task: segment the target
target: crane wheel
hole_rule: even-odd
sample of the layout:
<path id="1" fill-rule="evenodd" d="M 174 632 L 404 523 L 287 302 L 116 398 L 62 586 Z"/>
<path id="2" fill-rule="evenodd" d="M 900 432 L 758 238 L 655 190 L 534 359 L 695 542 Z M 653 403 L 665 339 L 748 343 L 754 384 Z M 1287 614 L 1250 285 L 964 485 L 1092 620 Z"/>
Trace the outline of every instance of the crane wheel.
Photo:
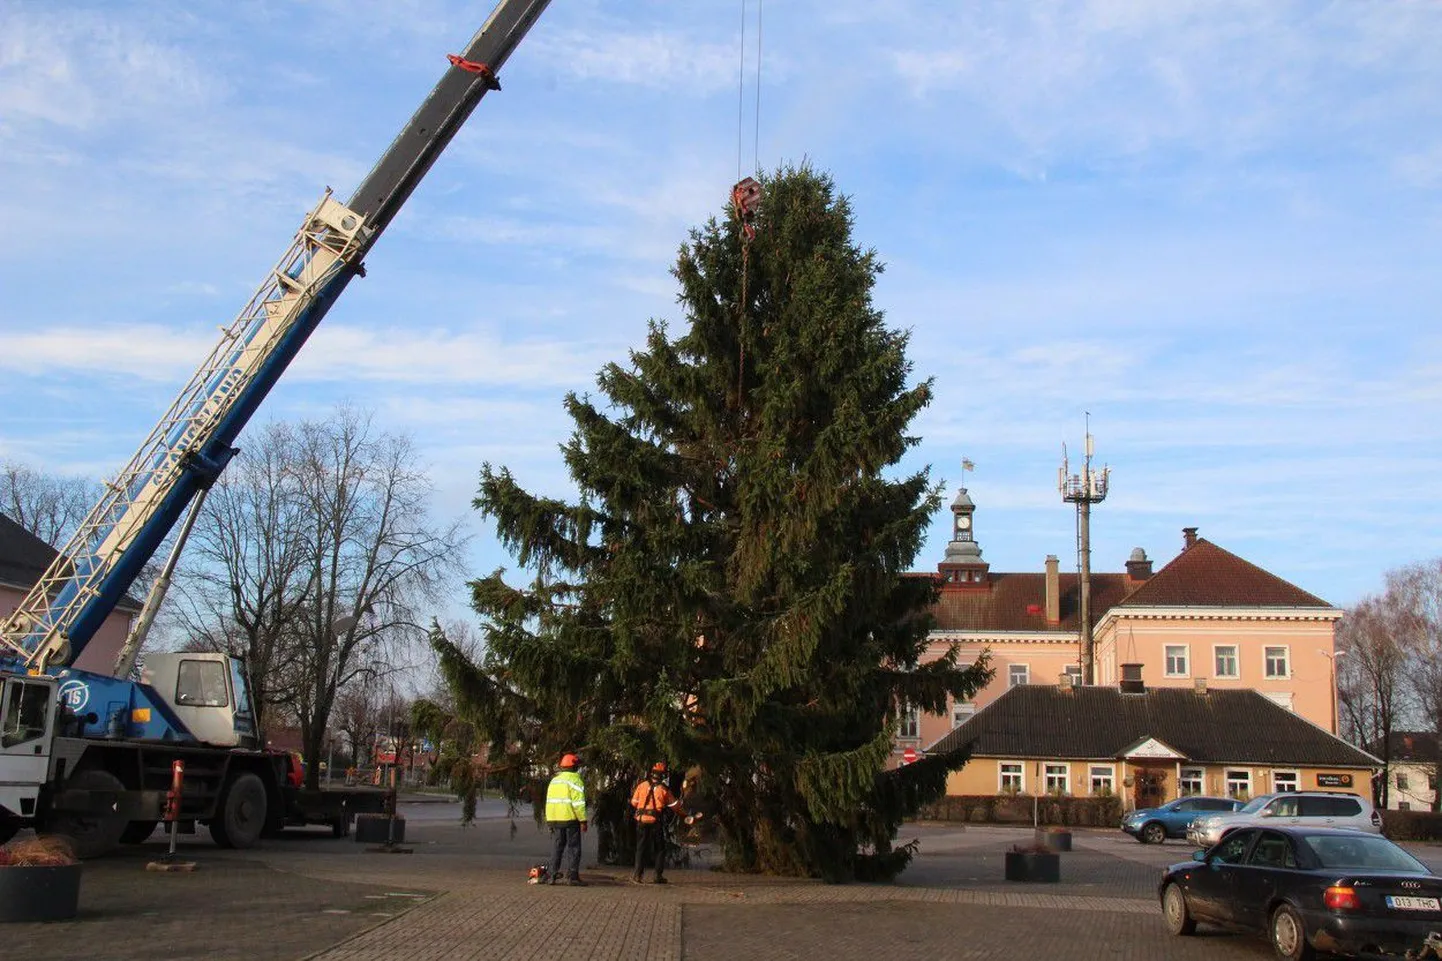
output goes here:
<path id="1" fill-rule="evenodd" d="M 82 859 L 98 857 L 113 851 L 119 844 L 129 822 L 118 813 L 98 814 L 80 814 L 69 812 L 57 812 L 46 819 L 45 833 L 64 836 L 71 842 L 76 856 Z M 118 796 L 124 792 L 124 786 L 118 777 L 105 770 L 91 769 L 74 772 L 64 783 L 64 790 L 100 792 Z"/>
<path id="2" fill-rule="evenodd" d="M 209 827 L 212 837 L 219 846 L 240 849 L 252 848 L 259 841 L 267 821 L 268 799 L 264 784 L 255 773 L 245 772 L 236 775 L 229 780 L 220 800 L 214 817 L 210 819 Z"/>

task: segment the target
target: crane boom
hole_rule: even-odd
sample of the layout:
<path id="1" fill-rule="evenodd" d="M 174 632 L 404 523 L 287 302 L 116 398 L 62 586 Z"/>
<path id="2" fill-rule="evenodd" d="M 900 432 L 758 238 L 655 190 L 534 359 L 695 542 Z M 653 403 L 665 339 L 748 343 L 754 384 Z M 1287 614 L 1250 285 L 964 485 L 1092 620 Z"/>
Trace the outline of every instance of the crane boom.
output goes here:
<path id="1" fill-rule="evenodd" d="M 334 199 L 328 190 L 306 217 L 290 245 L 251 298 L 125 468 L 107 485 L 103 496 L 16 610 L 0 623 L 0 667 L 11 664 L 42 672 L 68 663 L 82 651 L 199 492 L 209 487 L 234 455 L 234 440 L 352 278 L 363 272 L 363 259 L 485 94 L 498 87 L 497 73 L 550 0 L 500 0 L 491 14 L 378 161 L 346 205 Z"/>

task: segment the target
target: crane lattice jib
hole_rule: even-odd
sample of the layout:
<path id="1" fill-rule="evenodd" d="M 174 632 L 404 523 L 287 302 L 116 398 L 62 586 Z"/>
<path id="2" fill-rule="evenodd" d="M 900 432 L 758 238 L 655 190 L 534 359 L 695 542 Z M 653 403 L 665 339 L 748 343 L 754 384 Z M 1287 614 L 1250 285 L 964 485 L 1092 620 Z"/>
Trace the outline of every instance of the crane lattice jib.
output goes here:
<path id="1" fill-rule="evenodd" d="M 326 194 L 308 216 L 290 246 L 237 318 L 222 330 L 221 340 L 123 471 L 106 486 L 106 492 L 19 607 L 0 624 L 0 664 L 19 658 L 28 668 L 42 670 L 77 657 L 200 490 L 210 485 L 235 452 L 230 445 L 350 280 L 361 271 L 361 261 L 487 91 L 499 88 L 496 73 L 550 0 L 502 0 L 461 55 L 452 56 L 449 68 L 345 206 Z"/>

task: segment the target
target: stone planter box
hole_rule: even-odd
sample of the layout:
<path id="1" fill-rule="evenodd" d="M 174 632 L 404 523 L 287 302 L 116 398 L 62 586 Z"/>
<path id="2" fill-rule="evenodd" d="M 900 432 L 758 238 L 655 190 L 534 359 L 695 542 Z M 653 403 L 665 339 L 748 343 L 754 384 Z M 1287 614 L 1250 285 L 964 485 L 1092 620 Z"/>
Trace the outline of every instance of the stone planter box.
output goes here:
<path id="1" fill-rule="evenodd" d="M 405 819 L 401 817 L 392 818 L 383 814 L 366 813 L 357 815 L 354 822 L 354 838 L 356 843 L 383 844 L 392 841 L 399 843 L 405 840 Z M 394 836 L 391 827 L 391 821 L 394 821 Z"/>
<path id="2" fill-rule="evenodd" d="M 1038 829 L 1035 833 L 1035 845 L 1044 847 L 1051 851 L 1062 852 L 1068 852 L 1072 850 L 1072 833 L 1066 830 Z"/>
<path id="3" fill-rule="evenodd" d="M 42 866 L 0 866 L 0 922 L 40 922 L 70 920 L 77 914 L 81 873 L 81 864 Z"/>
<path id="4" fill-rule="evenodd" d="M 1057 883 L 1060 879 L 1060 858 L 1056 852 L 1007 851 L 1005 855 L 1005 880 L 1032 883 Z"/>

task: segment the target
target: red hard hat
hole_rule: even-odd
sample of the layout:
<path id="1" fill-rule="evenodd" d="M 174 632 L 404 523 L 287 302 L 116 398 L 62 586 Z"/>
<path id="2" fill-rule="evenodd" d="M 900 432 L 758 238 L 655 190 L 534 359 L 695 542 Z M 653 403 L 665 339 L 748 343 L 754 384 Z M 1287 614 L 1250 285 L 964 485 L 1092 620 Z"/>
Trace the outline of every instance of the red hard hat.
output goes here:
<path id="1" fill-rule="evenodd" d="M 559 764 L 561 768 L 574 768 L 578 763 L 578 757 L 573 753 L 566 753 L 561 758 Z"/>
<path id="2" fill-rule="evenodd" d="M 667 766 L 665 762 L 656 762 L 651 769 L 652 773 L 661 773 L 663 774 L 667 772 Z"/>

